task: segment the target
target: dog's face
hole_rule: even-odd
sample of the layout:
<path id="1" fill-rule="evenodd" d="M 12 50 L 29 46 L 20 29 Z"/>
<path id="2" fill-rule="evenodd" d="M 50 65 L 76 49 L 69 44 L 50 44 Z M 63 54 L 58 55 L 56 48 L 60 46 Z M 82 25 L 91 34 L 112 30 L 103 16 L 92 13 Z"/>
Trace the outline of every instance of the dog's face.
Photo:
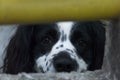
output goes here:
<path id="1" fill-rule="evenodd" d="M 105 33 L 102 23 L 98 21 L 93 21 L 89 22 L 62 22 L 45 24 L 25 25 L 20 25 L 22 26 L 18 28 L 15 34 L 10 41 L 10 42 L 7 48 L 6 55 L 4 62 L 4 72 L 9 73 L 29 72 L 55 72 L 69 72 L 73 71 L 82 72 L 88 70 L 93 70 L 100 69 L 102 65 L 104 52 Z"/>
<path id="2" fill-rule="evenodd" d="M 75 71 L 82 72 L 88 69 L 88 66 L 91 64 L 93 55 L 93 51 L 92 47 L 93 47 L 92 43 L 92 39 L 90 35 L 90 33 L 86 27 L 85 24 L 80 24 L 72 22 L 61 22 L 59 23 L 47 25 L 44 25 L 44 27 L 38 27 L 36 34 L 36 43 L 34 51 L 35 53 L 35 63 L 36 61 L 35 69 L 39 72 L 68 72 Z"/>

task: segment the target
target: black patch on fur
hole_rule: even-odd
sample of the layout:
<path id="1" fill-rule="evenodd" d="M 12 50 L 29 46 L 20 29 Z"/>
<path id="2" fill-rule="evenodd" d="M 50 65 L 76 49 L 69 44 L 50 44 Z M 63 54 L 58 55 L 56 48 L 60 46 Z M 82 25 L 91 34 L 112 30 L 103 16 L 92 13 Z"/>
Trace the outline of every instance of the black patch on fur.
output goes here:
<path id="1" fill-rule="evenodd" d="M 62 47 L 63 47 L 63 43 L 62 45 L 59 46 Z"/>
<path id="2" fill-rule="evenodd" d="M 61 34 L 62 36 L 61 40 L 62 42 L 66 41 L 67 38 L 66 33 L 65 35 L 63 30 Z"/>
<path id="3" fill-rule="evenodd" d="M 71 41 L 74 46 L 75 46 L 77 55 L 80 57 L 82 57 L 84 60 L 89 66 L 88 65 L 88 70 L 93 70 L 100 69 L 102 67 L 104 52 L 105 36 L 105 30 L 102 23 L 99 21 L 93 21 L 89 22 L 80 22 L 82 23 L 77 22 L 74 26 L 76 28 L 73 28 L 72 33 L 70 39 L 71 37 Z"/>

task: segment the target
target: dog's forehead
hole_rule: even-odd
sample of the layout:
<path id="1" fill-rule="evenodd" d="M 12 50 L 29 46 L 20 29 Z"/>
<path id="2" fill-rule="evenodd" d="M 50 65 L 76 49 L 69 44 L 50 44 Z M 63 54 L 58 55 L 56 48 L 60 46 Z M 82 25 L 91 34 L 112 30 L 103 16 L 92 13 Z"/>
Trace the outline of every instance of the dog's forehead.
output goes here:
<path id="1" fill-rule="evenodd" d="M 64 34 L 69 35 L 73 27 L 74 23 L 75 22 L 58 22 L 57 25 L 60 32 L 60 33 Z"/>

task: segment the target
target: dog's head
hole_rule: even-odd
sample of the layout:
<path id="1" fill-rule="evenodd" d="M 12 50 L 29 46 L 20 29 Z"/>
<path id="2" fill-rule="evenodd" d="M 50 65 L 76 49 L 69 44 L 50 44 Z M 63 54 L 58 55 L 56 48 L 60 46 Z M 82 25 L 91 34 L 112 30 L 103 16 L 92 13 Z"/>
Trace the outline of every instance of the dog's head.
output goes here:
<path id="1" fill-rule="evenodd" d="M 82 72 L 88 70 L 93 70 L 100 69 L 102 65 L 104 50 L 104 42 L 105 38 L 104 33 L 104 29 L 102 23 L 98 21 L 94 21 L 96 22 L 62 22 L 45 24 L 27 25 L 20 25 L 22 26 L 18 28 L 15 34 L 12 38 L 7 48 L 7 52 L 6 57 L 4 62 L 5 64 L 4 68 L 4 72 L 10 73 L 27 72 L 35 72 L 33 71 L 40 72 L 68 72 L 75 71 Z"/>

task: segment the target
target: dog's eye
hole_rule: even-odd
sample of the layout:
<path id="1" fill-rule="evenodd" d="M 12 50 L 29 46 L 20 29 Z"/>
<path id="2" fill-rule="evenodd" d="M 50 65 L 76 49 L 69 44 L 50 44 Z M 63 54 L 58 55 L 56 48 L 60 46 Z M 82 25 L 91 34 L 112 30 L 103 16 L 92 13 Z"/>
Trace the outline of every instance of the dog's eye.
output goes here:
<path id="1" fill-rule="evenodd" d="M 87 45 L 87 44 L 84 40 L 78 39 L 77 44 L 80 46 L 86 47 Z"/>
<path id="2" fill-rule="evenodd" d="M 44 45 L 48 45 L 52 43 L 52 40 L 50 36 L 46 36 L 42 38 L 41 43 Z"/>

